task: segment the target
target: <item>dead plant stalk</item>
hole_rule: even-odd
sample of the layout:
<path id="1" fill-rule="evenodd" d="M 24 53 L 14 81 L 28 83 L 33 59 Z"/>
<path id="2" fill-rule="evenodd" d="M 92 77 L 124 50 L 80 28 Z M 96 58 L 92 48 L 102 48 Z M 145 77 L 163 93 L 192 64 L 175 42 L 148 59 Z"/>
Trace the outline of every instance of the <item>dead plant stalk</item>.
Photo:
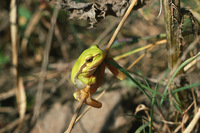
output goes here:
<path id="1" fill-rule="evenodd" d="M 18 64 L 18 38 L 17 34 L 18 30 L 17 25 L 17 5 L 16 0 L 11 0 L 10 7 L 10 21 L 11 25 L 10 26 L 12 50 L 12 60 L 13 68 L 14 82 L 16 94 L 16 98 L 19 115 L 19 121 L 17 129 L 13 132 L 19 132 L 23 126 L 24 116 L 25 118 L 26 106 L 26 99 L 24 87 L 22 78 L 19 77 Z"/>
<path id="2" fill-rule="evenodd" d="M 123 17 L 118 26 L 113 34 L 113 35 L 108 43 L 106 48 L 105 49 L 107 53 L 108 53 L 115 39 L 119 32 L 126 20 L 133 8 L 137 1 L 138 0 L 133 0 L 131 4 L 128 8 L 126 12 Z M 85 97 L 83 97 L 79 103 L 79 104 L 76 110 L 74 115 L 73 116 L 68 128 L 65 132 L 66 133 L 70 133 L 72 129 L 77 118 L 79 112 L 81 108 L 84 101 L 85 101 Z"/>
<path id="3" fill-rule="evenodd" d="M 42 97 L 44 81 L 45 81 L 46 69 L 48 64 L 49 58 L 49 54 L 51 46 L 52 39 L 53 35 L 54 28 L 58 14 L 59 9 L 58 7 L 54 9 L 53 15 L 51 20 L 51 24 L 47 38 L 46 44 L 45 45 L 44 56 L 43 58 L 41 70 L 39 80 L 37 91 L 35 99 L 36 101 L 35 103 L 33 116 L 31 121 L 32 123 L 33 124 L 36 120 L 38 118 L 39 112 L 42 102 Z M 62 0 L 57 1 L 59 2 Z"/>

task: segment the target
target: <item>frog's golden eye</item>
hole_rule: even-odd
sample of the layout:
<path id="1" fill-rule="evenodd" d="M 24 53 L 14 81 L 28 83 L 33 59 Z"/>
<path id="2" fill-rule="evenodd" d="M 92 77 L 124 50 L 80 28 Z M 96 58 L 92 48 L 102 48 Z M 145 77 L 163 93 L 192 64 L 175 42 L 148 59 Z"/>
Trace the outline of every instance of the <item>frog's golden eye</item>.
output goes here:
<path id="1" fill-rule="evenodd" d="M 93 57 L 92 56 L 87 58 L 86 59 L 86 63 L 91 63 L 93 61 Z"/>

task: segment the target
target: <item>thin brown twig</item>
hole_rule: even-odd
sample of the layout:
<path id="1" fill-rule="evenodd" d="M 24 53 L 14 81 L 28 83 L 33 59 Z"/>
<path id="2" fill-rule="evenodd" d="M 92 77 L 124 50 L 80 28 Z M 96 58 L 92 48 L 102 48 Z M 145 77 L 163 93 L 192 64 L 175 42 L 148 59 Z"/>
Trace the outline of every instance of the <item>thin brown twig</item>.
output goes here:
<path id="1" fill-rule="evenodd" d="M 51 26 L 49 30 L 45 47 L 44 56 L 42 63 L 41 71 L 39 79 L 38 87 L 35 100 L 36 100 L 34 108 L 34 111 L 33 116 L 31 121 L 33 125 L 34 121 L 35 122 L 38 117 L 40 108 L 41 107 L 42 99 L 43 86 L 44 84 L 46 72 L 47 64 L 48 66 L 49 55 L 52 39 L 54 29 L 54 25 L 55 25 L 58 14 L 59 9 L 58 7 L 54 9 L 53 15 L 51 21 Z"/>
<path id="2" fill-rule="evenodd" d="M 68 129 L 63 133 L 70 133 L 74 125 L 78 115 L 84 102 L 86 98 L 86 95 L 83 95 L 81 100 L 80 100 L 75 112 L 68 127 Z M 86 91 L 86 93 L 88 93 L 90 88 L 90 85 L 87 85 L 85 89 Z"/>
<path id="3" fill-rule="evenodd" d="M 181 115 L 184 115 L 185 114 L 190 110 L 194 103 L 194 101 L 186 108 L 187 109 L 183 111 Z M 195 111 L 195 113 L 196 113 L 196 112 Z"/>
<path id="4" fill-rule="evenodd" d="M 0 101 L 4 100 L 15 95 L 16 93 L 15 88 L 12 89 L 6 92 L 0 94 Z"/>
<path id="5" fill-rule="evenodd" d="M 58 41 L 61 46 L 60 48 L 63 58 L 66 60 L 69 58 L 67 50 L 67 47 L 66 46 L 70 44 L 65 44 L 69 42 L 64 42 L 64 41 L 61 35 L 60 31 L 57 24 L 56 26 L 55 24 L 55 36 L 56 36 Z"/>
<path id="6" fill-rule="evenodd" d="M 45 4 L 41 4 L 43 5 L 40 5 L 39 10 L 36 10 L 36 11 L 33 15 L 27 26 L 27 27 L 24 33 L 24 38 L 22 40 L 21 44 L 21 48 L 23 56 L 26 60 L 27 64 L 32 65 L 35 63 L 31 60 L 27 58 L 28 54 L 27 53 L 27 49 L 28 39 L 30 36 L 36 25 L 40 20 L 42 16 L 42 12 L 45 7 Z"/>
<path id="7" fill-rule="evenodd" d="M 127 18 L 133 8 L 137 1 L 138 0 L 133 0 L 131 4 L 123 17 L 114 33 L 113 34 L 113 35 L 107 45 L 105 49 L 105 51 L 109 52 L 110 49 L 114 41 L 114 40 L 119 32 L 120 30 Z M 83 97 L 79 103 L 79 104 L 75 113 L 72 118 L 72 119 L 68 128 L 65 132 L 66 133 L 70 133 L 72 129 L 76 119 L 81 108 L 84 101 L 85 101 L 85 97 Z M 90 109 L 89 107 L 88 111 Z M 78 118 L 77 122 L 79 120 Z M 87 113 L 87 110 L 86 111 Z"/>
<path id="8" fill-rule="evenodd" d="M 76 120 L 75 123 L 76 123 L 81 119 L 83 115 L 91 109 L 91 106 L 88 106 L 83 112 Z M 95 99 L 97 100 L 101 98 L 103 96 L 106 91 L 105 89 L 102 93 L 101 91 L 101 94 Z"/>
<path id="9" fill-rule="evenodd" d="M 164 124 L 167 129 L 168 133 L 171 133 L 171 131 L 167 123 L 163 114 L 162 110 L 158 107 L 157 109 L 159 110 L 161 118 L 164 123 Z"/>
<path id="10" fill-rule="evenodd" d="M 70 133 L 74 125 L 76 119 L 80 111 L 84 101 L 85 101 L 85 97 L 83 97 L 79 103 L 75 112 L 70 123 L 68 129 L 63 133 Z"/>
<path id="11" fill-rule="evenodd" d="M 127 69 L 129 70 L 130 69 L 140 60 L 147 54 L 145 53 L 144 53 L 136 59 Z M 155 46 L 156 45 L 159 45 L 167 42 L 166 38 L 165 40 L 164 38 L 163 40 L 156 42 L 154 46 L 153 44 L 151 47 L 146 50 L 148 52 L 152 50 Z"/>
<path id="12" fill-rule="evenodd" d="M 183 133 L 188 133 L 192 132 L 193 129 L 197 124 L 200 118 L 200 109 L 199 107 L 198 111 L 188 126 Z"/>
<path id="13" fill-rule="evenodd" d="M 195 114 L 196 114 L 198 110 L 197 106 L 197 102 L 194 90 L 194 88 L 192 88 L 191 92 L 192 90 L 192 94 L 194 105 L 194 110 Z"/>
<path id="14" fill-rule="evenodd" d="M 118 26 L 113 34 L 113 35 L 107 45 L 105 49 L 108 53 L 115 39 L 119 32 L 126 20 L 133 8 L 137 1 L 138 0 L 133 0 L 131 4 L 126 12 L 123 17 Z"/>
<path id="15" fill-rule="evenodd" d="M 135 4 L 136 4 L 137 0 L 133 0 L 131 4 L 125 14 L 120 22 L 120 23 L 115 31 L 108 44 L 107 43 L 107 48 L 106 46 L 105 51 L 109 52 L 110 49 L 114 41 L 114 40 L 116 37 L 119 31 L 123 25 L 131 11 Z M 70 133 L 72 129 L 76 119 L 81 108 L 84 101 L 85 101 L 85 97 L 83 97 L 79 103 L 79 104 L 74 115 L 73 115 L 72 119 L 68 128 L 65 132 L 66 133 Z"/>

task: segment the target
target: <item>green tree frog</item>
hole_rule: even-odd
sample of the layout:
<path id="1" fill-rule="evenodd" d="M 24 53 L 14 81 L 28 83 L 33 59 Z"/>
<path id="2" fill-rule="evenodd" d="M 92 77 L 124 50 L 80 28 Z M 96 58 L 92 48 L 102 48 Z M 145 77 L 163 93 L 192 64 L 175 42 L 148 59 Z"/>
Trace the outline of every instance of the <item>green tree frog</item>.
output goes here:
<path id="1" fill-rule="evenodd" d="M 93 94 L 98 88 L 102 83 L 104 76 L 105 71 L 105 67 L 107 66 L 115 76 L 122 80 L 123 79 L 126 77 L 123 73 L 121 73 L 118 69 L 111 65 L 105 62 L 106 59 L 114 61 L 111 57 L 107 57 L 106 52 L 102 50 L 96 45 L 92 45 L 92 46 L 84 51 L 83 52 L 79 57 L 75 63 L 72 69 L 71 74 L 71 80 L 73 84 L 78 90 L 73 94 L 76 100 L 80 101 L 84 95 L 86 97 L 85 104 L 92 106 L 92 107 L 101 108 L 102 104 L 98 101 L 91 98 L 91 94 Z"/>

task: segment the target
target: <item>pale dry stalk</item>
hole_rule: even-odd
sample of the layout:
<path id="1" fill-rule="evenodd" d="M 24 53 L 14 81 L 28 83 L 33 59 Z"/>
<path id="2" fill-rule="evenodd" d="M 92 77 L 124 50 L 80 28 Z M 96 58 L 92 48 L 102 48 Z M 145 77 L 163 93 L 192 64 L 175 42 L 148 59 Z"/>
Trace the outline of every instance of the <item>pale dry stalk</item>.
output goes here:
<path id="1" fill-rule="evenodd" d="M 185 129 L 183 133 L 191 133 L 196 125 L 197 125 L 200 118 L 200 109 L 199 107 L 198 111 L 190 123 L 186 129 L 186 131 Z"/>
<path id="2" fill-rule="evenodd" d="M 11 26 L 10 24 L 11 33 L 11 37 L 12 51 L 12 55 L 13 73 L 15 82 L 14 82 L 16 94 L 17 106 L 18 106 L 19 118 L 20 121 L 16 130 L 15 131 L 15 132 L 19 132 L 22 129 L 23 125 L 24 118 L 26 110 L 26 98 L 25 91 L 22 78 L 19 77 L 18 64 L 18 38 L 17 33 L 18 35 L 17 22 L 17 7 L 16 0 L 11 0 L 10 7 L 10 20 Z"/>
<path id="3" fill-rule="evenodd" d="M 107 45 L 105 49 L 107 51 L 109 51 L 115 39 L 119 32 L 126 20 L 133 8 L 137 1 L 138 0 L 133 0 L 131 4 L 127 10 L 119 24 L 116 29 L 113 35 Z"/>
<path id="4" fill-rule="evenodd" d="M 107 54 L 108 53 L 117 35 L 122 27 L 126 20 L 133 8 L 137 1 L 138 0 L 133 0 L 131 4 L 123 17 L 114 33 L 113 34 L 113 35 L 110 40 L 105 49 L 106 52 L 107 50 Z M 77 118 L 79 112 L 81 108 L 84 101 L 85 101 L 85 97 L 84 96 L 81 100 L 80 102 L 79 100 L 79 104 L 74 115 L 73 115 L 72 119 L 68 128 L 65 132 L 66 133 L 70 133 L 72 129 Z"/>

